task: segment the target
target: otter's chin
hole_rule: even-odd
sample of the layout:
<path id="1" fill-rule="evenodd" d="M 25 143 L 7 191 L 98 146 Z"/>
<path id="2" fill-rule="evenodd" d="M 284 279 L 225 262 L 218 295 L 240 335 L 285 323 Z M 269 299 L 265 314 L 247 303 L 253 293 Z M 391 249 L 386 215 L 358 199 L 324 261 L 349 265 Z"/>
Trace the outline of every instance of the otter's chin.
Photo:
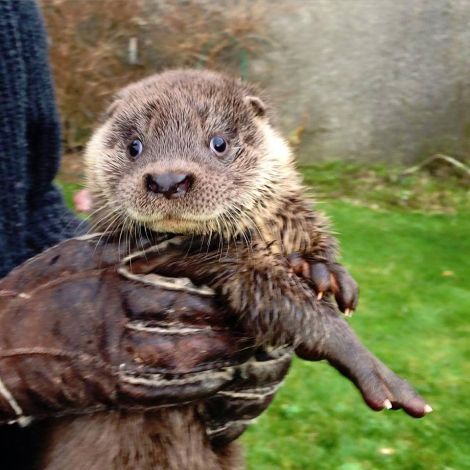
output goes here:
<path id="1" fill-rule="evenodd" d="M 188 220 L 171 218 L 162 219 L 145 223 L 145 226 L 153 231 L 163 233 L 194 234 L 202 235 L 206 232 L 205 225 L 200 222 Z"/>
<path id="2" fill-rule="evenodd" d="M 175 214 L 163 214 L 145 215 L 132 208 L 127 208 L 127 216 L 132 220 L 155 232 L 164 233 L 190 234 L 193 235 L 205 235 L 214 230 L 213 225 L 217 226 L 215 221 L 216 217 L 206 216 L 201 214 L 197 217 L 189 218 Z"/>

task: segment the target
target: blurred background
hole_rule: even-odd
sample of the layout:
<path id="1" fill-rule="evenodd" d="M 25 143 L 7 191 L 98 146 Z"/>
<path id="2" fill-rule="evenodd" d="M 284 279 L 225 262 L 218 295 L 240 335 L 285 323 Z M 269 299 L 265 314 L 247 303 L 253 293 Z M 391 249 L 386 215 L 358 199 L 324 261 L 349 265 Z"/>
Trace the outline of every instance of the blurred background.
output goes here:
<path id="1" fill-rule="evenodd" d="M 461 469 L 470 468 L 470 353 L 469 341 L 470 277 L 470 1 L 466 0 L 286 0 L 282 1 L 126 0 L 40 0 L 50 38 L 50 54 L 63 126 L 63 162 L 58 181 L 71 204 L 72 195 L 84 184 L 81 151 L 102 111 L 115 91 L 129 82 L 168 68 L 182 67 L 211 68 L 225 71 L 261 85 L 278 110 L 278 124 L 296 151 L 305 179 L 334 223 L 343 247 L 343 260 L 362 287 L 360 306 L 351 324 L 370 349 L 418 388 L 436 410 L 423 420 L 415 421 L 399 412 L 374 413 L 366 408 L 356 390 L 327 365 L 297 361 L 273 405 L 244 436 L 249 469 Z"/>

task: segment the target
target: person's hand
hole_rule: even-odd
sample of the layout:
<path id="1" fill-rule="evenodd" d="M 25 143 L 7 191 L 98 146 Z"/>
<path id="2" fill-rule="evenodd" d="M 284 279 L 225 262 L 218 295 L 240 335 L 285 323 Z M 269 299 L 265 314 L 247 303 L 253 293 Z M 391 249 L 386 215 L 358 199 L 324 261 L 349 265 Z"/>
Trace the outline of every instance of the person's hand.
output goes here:
<path id="1" fill-rule="evenodd" d="M 21 265 L 0 282 L 0 421 L 27 423 L 29 417 L 43 417 L 122 407 L 145 410 L 155 407 L 193 401 L 198 403 L 208 422 L 209 435 L 223 439 L 228 436 L 222 432 L 214 406 L 227 398 L 227 415 L 237 423 L 240 417 L 255 417 L 267 407 L 289 366 L 291 351 L 279 351 L 270 356 L 254 349 L 252 344 L 238 328 L 230 312 L 216 302 L 210 290 L 196 287 L 183 279 L 176 279 L 170 282 L 154 276 L 127 276 L 122 274 L 118 243 L 101 240 L 98 235 L 65 241 Z M 246 401 L 232 400 L 243 389 L 263 393 L 265 399 L 252 401 L 247 414 Z M 232 425 L 228 433 L 229 439 L 235 436 Z"/>
<path id="2" fill-rule="evenodd" d="M 74 207 L 77 212 L 88 213 L 92 212 L 92 200 L 90 192 L 88 189 L 83 189 L 74 193 L 73 198 Z"/>

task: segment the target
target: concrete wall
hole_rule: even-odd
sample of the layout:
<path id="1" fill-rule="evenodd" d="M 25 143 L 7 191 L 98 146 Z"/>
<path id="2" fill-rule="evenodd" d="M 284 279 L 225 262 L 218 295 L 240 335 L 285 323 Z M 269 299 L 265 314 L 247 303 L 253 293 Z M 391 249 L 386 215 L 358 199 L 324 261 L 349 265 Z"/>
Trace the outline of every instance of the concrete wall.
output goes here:
<path id="1" fill-rule="evenodd" d="M 286 0 L 273 3 L 271 27 L 276 41 L 267 56 L 252 63 L 251 76 L 267 85 L 279 108 L 282 126 L 288 135 L 303 126 L 304 131 L 299 149 L 300 160 L 307 162 L 323 159 L 353 159 L 401 162 L 411 162 L 438 151 L 469 156 L 470 146 L 470 0 Z"/>

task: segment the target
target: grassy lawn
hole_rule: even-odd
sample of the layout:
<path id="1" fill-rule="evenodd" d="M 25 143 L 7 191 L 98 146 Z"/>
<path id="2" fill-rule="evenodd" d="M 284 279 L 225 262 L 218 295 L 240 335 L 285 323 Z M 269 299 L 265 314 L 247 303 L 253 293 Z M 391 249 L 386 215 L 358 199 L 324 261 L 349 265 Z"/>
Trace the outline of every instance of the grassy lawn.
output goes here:
<path id="1" fill-rule="evenodd" d="M 367 346 L 398 373 L 408 379 L 427 399 L 435 411 L 422 420 L 414 420 L 400 412 L 386 411 L 375 413 L 367 409 L 355 388 L 327 364 L 296 361 L 283 387 L 270 408 L 243 437 L 250 470 L 301 469 L 365 470 L 370 469 L 470 469 L 470 220 L 467 189 L 458 180 L 445 184 L 441 179 L 417 177 L 402 181 L 379 169 L 365 172 L 354 166 L 332 164 L 303 170 L 307 180 L 326 201 L 322 207 L 332 218 L 342 243 L 343 259 L 361 286 L 360 306 L 351 324 Z M 77 185 L 65 184 L 68 199 Z"/>
<path id="2" fill-rule="evenodd" d="M 428 215 L 385 210 L 378 211 L 344 202 L 324 204 L 324 209 L 331 215 L 341 240 L 344 254 L 343 259 L 361 286 L 360 306 L 351 324 L 367 346 L 398 373 L 408 379 L 427 399 L 435 411 L 421 420 L 413 420 L 400 411 L 375 413 L 367 408 L 353 386 L 326 364 L 297 361 L 270 409 L 244 436 L 250 470 L 297 469 L 338 469 L 343 470 L 382 469 L 470 469 L 470 351 L 469 342 L 470 288 L 470 213 L 455 215 Z"/>

